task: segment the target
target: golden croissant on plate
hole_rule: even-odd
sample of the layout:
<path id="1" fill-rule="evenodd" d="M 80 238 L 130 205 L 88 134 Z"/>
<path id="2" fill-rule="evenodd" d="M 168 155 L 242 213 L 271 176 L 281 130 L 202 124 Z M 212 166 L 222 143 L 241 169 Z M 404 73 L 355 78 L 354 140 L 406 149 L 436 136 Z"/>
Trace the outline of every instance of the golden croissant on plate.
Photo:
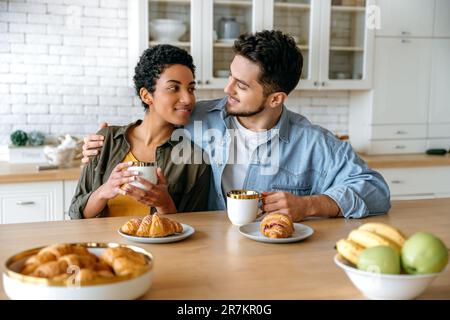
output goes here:
<path id="1" fill-rule="evenodd" d="M 148 215 L 143 218 L 134 218 L 128 221 L 121 227 L 121 231 L 126 234 L 135 236 L 144 237 L 150 237 L 154 238 L 159 237 L 165 237 L 177 233 L 182 233 L 183 229 L 182 225 L 176 221 L 172 220 L 168 218 L 159 216 L 157 213 L 153 215 Z"/>
<path id="2" fill-rule="evenodd" d="M 287 238 L 291 236 L 294 231 L 294 227 L 292 219 L 290 215 L 279 213 L 271 213 L 264 217 L 265 218 L 261 221 L 260 228 L 260 232 L 265 236 L 271 238 Z"/>

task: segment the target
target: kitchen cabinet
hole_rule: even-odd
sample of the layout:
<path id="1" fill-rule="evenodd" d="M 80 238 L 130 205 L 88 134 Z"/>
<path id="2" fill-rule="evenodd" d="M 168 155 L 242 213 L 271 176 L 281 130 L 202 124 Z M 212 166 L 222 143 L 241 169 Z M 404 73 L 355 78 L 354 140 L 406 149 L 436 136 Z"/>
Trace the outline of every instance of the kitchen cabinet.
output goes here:
<path id="1" fill-rule="evenodd" d="M 450 0 L 422 1 L 423 0 L 403 1 L 380 0 L 376 2 L 381 8 L 381 29 L 376 31 L 374 50 L 374 78 L 372 90 L 364 92 L 351 91 L 349 119 L 349 134 L 352 145 L 358 152 L 372 154 L 421 153 L 431 148 L 439 148 L 450 149 L 450 93 L 447 86 L 450 81 Z M 403 8 L 408 8 L 408 14 L 400 14 Z"/>
<path id="2" fill-rule="evenodd" d="M 64 220 L 70 220 L 69 211 L 72 199 L 75 193 L 76 188 L 78 183 L 78 180 L 64 180 L 63 184 L 64 188 Z"/>
<path id="3" fill-rule="evenodd" d="M 435 11 L 434 31 L 433 34 L 436 37 L 450 37 L 450 0 L 436 0 Z"/>
<path id="4" fill-rule="evenodd" d="M 380 18 L 381 26 L 376 32 L 376 36 L 401 36 L 424 37 L 432 36 L 433 32 L 433 28 L 435 4 L 435 0 L 377 0 L 376 5 L 378 5 L 380 9 Z"/>
<path id="5" fill-rule="evenodd" d="M 12 183 L 0 184 L 0 223 L 14 223 L 63 220 L 63 181 L 49 181 L 46 182 Z"/>
<path id="6" fill-rule="evenodd" d="M 431 53 L 432 39 L 424 39 L 386 38 L 377 38 L 375 41 L 375 47 L 374 68 L 376 71 L 374 75 L 374 95 L 373 124 L 426 124 L 427 114 L 427 108 L 429 96 L 429 83 L 431 64 Z"/>
<path id="7" fill-rule="evenodd" d="M 437 124 L 444 122 L 449 124 L 450 116 L 450 92 L 449 88 L 450 78 L 450 39 L 433 39 L 432 46 L 432 58 L 430 104 L 429 116 L 430 118 L 430 123 Z"/>
<path id="8" fill-rule="evenodd" d="M 354 148 L 361 153 L 376 154 L 390 154 L 421 153 L 427 149 L 428 122 L 432 52 L 433 39 L 429 38 L 381 37 L 376 37 L 374 55 L 374 75 L 373 90 L 365 92 L 352 92 L 350 100 L 349 127 L 350 140 Z"/>
<path id="9" fill-rule="evenodd" d="M 429 111 L 428 117 L 429 121 L 428 135 L 429 139 L 429 148 L 441 148 L 450 149 L 450 92 L 449 88 L 450 78 L 450 39 L 433 39 L 433 43 L 430 92 Z"/>
<path id="10" fill-rule="evenodd" d="M 373 48 L 374 31 L 366 25 L 366 17 L 367 9 L 372 3 L 372 1 L 337 1 L 325 0 L 320 2 L 322 6 L 321 10 L 322 14 L 320 21 L 320 28 L 318 33 L 320 33 L 319 70 L 319 84 L 325 89 L 370 89 L 372 80 Z"/>
<path id="11" fill-rule="evenodd" d="M 404 168 L 390 168 L 378 169 L 377 171 L 382 174 L 389 186 L 391 193 L 391 199 L 395 200 L 404 199 L 435 198 L 450 197 L 450 166 L 442 166 L 444 167 Z"/>
<path id="12" fill-rule="evenodd" d="M 161 43 L 170 43 L 185 48 L 192 54 L 197 68 L 196 75 L 199 89 L 224 89 L 228 79 L 229 65 L 233 57 L 232 47 L 236 31 L 224 35 L 224 21 L 234 17 L 235 22 L 228 23 L 228 30 L 237 30 L 238 25 L 239 33 L 259 31 L 265 29 L 277 29 L 291 34 L 295 38 L 304 57 L 304 65 L 302 77 L 298 89 L 341 89 L 346 90 L 370 88 L 372 76 L 373 31 L 365 25 L 366 10 L 374 0 L 252 0 L 129 0 L 129 67 L 131 80 L 135 65 L 141 52 L 150 46 Z M 169 19 L 182 21 L 186 27 L 186 33 L 169 41 L 158 41 L 158 35 L 148 26 L 158 19 Z"/>
<path id="13" fill-rule="evenodd" d="M 68 213 L 71 201 L 75 191 L 78 181 L 76 180 L 57 180 L 53 181 L 26 182 L 16 183 L 4 183 L 0 184 L 0 224 L 5 223 L 23 223 L 43 221 L 51 221 L 70 220 Z"/>

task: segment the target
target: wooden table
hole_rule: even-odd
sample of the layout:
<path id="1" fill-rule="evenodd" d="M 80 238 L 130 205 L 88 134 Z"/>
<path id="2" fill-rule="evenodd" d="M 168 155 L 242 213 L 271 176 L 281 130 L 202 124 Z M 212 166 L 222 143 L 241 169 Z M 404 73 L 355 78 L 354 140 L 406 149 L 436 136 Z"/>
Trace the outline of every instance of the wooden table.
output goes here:
<path id="1" fill-rule="evenodd" d="M 178 221 L 192 225 L 196 230 L 196 234 L 185 240 L 177 243 L 152 245 L 138 244 L 152 253 L 155 258 L 155 276 L 153 285 L 144 298 L 149 299 L 362 299 L 363 297 L 346 276 L 333 262 L 335 242 L 342 237 L 346 237 L 350 230 L 368 221 L 377 221 L 389 223 L 400 228 L 407 234 L 424 230 L 432 232 L 441 238 L 450 248 L 450 199 L 437 199 L 394 202 L 392 209 L 388 215 L 358 220 L 333 219 L 321 220 L 311 220 L 304 222 L 315 230 L 314 235 L 305 241 L 291 244 L 269 244 L 252 241 L 240 235 L 236 227 L 232 226 L 223 212 L 187 213 L 170 216 Z M 130 243 L 115 232 L 128 219 L 125 217 L 86 220 L 4 225 L 0 225 L 0 253 L 2 270 L 6 258 L 20 251 L 38 246 L 61 242 L 86 242 L 90 241 Z M 450 271 L 436 279 L 420 299 L 450 299 Z M 0 298 L 6 298 L 1 284 Z"/>

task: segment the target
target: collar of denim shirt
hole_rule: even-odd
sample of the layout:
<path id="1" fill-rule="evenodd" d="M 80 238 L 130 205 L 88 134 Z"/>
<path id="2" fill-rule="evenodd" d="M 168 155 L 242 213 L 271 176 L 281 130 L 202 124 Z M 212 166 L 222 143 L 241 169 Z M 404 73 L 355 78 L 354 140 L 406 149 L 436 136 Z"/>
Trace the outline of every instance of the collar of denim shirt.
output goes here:
<path id="1" fill-rule="evenodd" d="M 279 130 L 278 134 L 280 138 L 283 142 L 287 143 L 289 142 L 290 126 L 290 119 L 289 112 L 283 103 L 282 112 L 280 118 L 277 123 L 272 129 L 277 129 Z M 220 115 L 223 121 L 226 123 L 225 119 L 229 116 L 226 111 L 225 107 L 227 102 L 227 97 L 223 97 L 218 103 L 208 106 L 207 112 L 218 111 L 220 112 Z"/>

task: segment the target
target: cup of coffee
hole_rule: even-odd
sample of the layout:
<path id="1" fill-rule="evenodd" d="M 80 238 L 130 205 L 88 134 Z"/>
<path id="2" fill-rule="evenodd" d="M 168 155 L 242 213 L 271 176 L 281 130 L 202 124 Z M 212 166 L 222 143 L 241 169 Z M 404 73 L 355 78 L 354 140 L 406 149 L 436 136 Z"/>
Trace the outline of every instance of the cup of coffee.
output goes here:
<path id="1" fill-rule="evenodd" d="M 128 171 L 134 171 L 141 172 L 141 173 L 140 177 L 154 184 L 158 183 L 157 182 L 157 173 L 156 175 L 157 163 L 155 162 L 141 162 L 137 161 L 139 162 L 133 162 L 133 165 L 128 168 Z M 130 184 L 137 187 L 142 189 L 147 190 L 147 189 L 144 185 L 137 181 L 134 181 L 130 183 Z"/>
<path id="2" fill-rule="evenodd" d="M 227 211 L 228 217 L 232 224 L 238 226 L 253 222 L 257 218 L 259 210 L 259 203 L 261 196 L 259 192 L 251 190 L 232 190 L 227 193 Z"/>

